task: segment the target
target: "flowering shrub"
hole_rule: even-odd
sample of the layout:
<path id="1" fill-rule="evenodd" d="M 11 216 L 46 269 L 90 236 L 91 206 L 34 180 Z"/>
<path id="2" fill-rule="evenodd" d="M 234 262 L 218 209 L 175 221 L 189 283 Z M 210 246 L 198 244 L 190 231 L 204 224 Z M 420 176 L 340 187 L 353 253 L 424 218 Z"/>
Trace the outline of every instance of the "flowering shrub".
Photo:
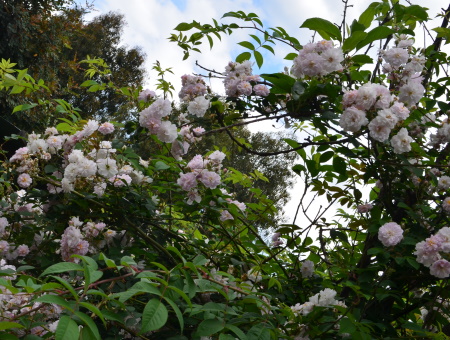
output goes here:
<path id="1" fill-rule="evenodd" d="M 120 88 L 89 79 L 80 85 L 89 91 L 114 90 L 136 106 L 137 113 L 125 124 L 83 118 L 68 102 L 57 99 L 23 103 L 14 110 L 32 110 L 37 106 L 52 108 L 61 115 L 53 127 L 28 134 L 23 146 L 1 162 L 0 239 L 0 337 L 7 339 L 27 338 L 84 339 L 307 339 L 438 338 L 448 334 L 449 301 L 447 285 L 450 274 L 449 171 L 448 77 L 439 77 L 447 58 L 441 50 L 441 41 L 447 38 L 448 10 L 435 42 L 425 49 L 414 48 L 414 26 L 427 23 L 429 15 L 424 7 L 374 2 L 347 30 L 344 16 L 343 31 L 325 19 L 311 18 L 301 25 L 319 33 L 324 40 L 303 45 L 280 27 L 266 30 L 255 13 L 231 12 L 224 15 L 253 24 L 252 42 L 239 43 L 248 49 L 214 75 L 223 79 L 225 96 L 214 95 L 202 76 L 181 76 L 180 104 L 167 98 L 172 86 L 161 80 L 162 96 L 151 90 Z M 305 185 L 299 199 L 297 220 L 277 227 L 268 238 L 257 227 L 272 217 L 273 205 L 253 183 L 266 178 L 257 169 L 248 175 L 223 165 L 227 149 L 198 152 L 192 159 L 185 156 L 206 133 L 226 131 L 237 145 L 262 157 L 267 154 L 233 136 L 233 127 L 269 119 L 282 120 L 307 137 L 298 140 L 286 139 L 286 149 L 278 152 L 297 152 L 302 161 L 293 168 Z M 203 36 L 226 34 L 249 25 L 227 24 L 203 25 L 195 22 L 178 24 L 171 38 L 184 49 L 186 58 L 202 44 Z M 0 89 L 9 95 L 24 94 L 25 101 L 47 88 L 5 59 L 0 65 Z M 259 67 L 263 64 L 262 48 L 276 54 L 275 42 L 284 43 L 293 49 L 285 58 L 293 63 L 284 72 L 254 75 L 252 57 Z M 246 186 L 252 196 L 252 202 L 240 202 L 234 195 L 234 185 Z M 102 60 L 90 60 L 89 77 L 101 71 Z M 357 51 L 381 42 L 377 57 Z"/>

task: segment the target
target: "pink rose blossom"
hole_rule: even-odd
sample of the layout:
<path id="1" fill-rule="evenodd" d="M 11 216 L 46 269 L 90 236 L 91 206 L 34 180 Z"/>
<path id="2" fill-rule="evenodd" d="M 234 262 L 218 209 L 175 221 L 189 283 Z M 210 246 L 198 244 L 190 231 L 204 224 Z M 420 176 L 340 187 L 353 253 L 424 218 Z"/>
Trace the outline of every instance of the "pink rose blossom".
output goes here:
<path id="1" fill-rule="evenodd" d="M 378 236 L 379 240 L 381 241 L 383 245 L 387 247 L 394 246 L 400 242 L 403 238 L 403 232 L 402 228 L 396 223 L 394 222 L 390 222 L 385 224 L 379 229 Z"/>
<path id="2" fill-rule="evenodd" d="M 32 178 L 27 173 L 23 173 L 18 176 L 17 181 L 20 187 L 24 188 L 28 188 L 31 184 L 32 182 Z"/>
<path id="3" fill-rule="evenodd" d="M 104 135 L 112 133 L 114 130 L 114 125 L 108 122 L 105 122 L 99 126 L 99 127 L 98 131 Z"/>
<path id="4" fill-rule="evenodd" d="M 221 176 L 216 173 L 211 171 L 203 170 L 199 179 L 206 187 L 213 189 L 220 185 L 221 181 Z"/>
<path id="5" fill-rule="evenodd" d="M 270 91 L 268 87 L 262 84 L 258 84 L 254 86 L 253 89 L 255 93 L 255 95 L 264 97 L 269 95 Z"/>
<path id="6" fill-rule="evenodd" d="M 138 96 L 138 100 L 146 102 L 148 102 L 148 101 L 156 96 L 155 92 L 148 89 L 144 89 L 146 90 L 141 91 Z"/>
<path id="7" fill-rule="evenodd" d="M 115 187 L 121 187 L 130 184 L 132 180 L 130 176 L 126 174 L 121 174 L 123 175 L 118 175 L 110 178 L 109 180 L 113 183 Z"/>
<path id="8" fill-rule="evenodd" d="M 190 191 L 192 189 L 197 186 L 198 182 L 197 181 L 197 176 L 194 172 L 190 172 L 188 173 L 180 173 L 180 176 L 177 181 L 177 184 L 181 186 L 182 189 L 186 191 Z"/>
<path id="9" fill-rule="evenodd" d="M 362 213 L 366 213 L 370 211 L 373 207 L 373 205 L 369 203 L 363 205 L 359 205 L 357 208 L 357 211 L 362 214 Z"/>
<path id="10" fill-rule="evenodd" d="M 440 259 L 433 263 L 430 268 L 430 274 L 436 277 L 441 279 L 449 277 L 450 273 L 450 262 L 444 259 Z"/>
<path id="11" fill-rule="evenodd" d="M 17 247 L 17 250 L 18 256 L 24 256 L 28 255 L 29 251 L 29 247 L 26 245 L 21 245 Z"/>
<path id="12" fill-rule="evenodd" d="M 219 221 L 234 220 L 234 217 L 230 214 L 228 210 L 223 210 L 221 213 L 221 215 L 219 219 L 221 220 Z"/>

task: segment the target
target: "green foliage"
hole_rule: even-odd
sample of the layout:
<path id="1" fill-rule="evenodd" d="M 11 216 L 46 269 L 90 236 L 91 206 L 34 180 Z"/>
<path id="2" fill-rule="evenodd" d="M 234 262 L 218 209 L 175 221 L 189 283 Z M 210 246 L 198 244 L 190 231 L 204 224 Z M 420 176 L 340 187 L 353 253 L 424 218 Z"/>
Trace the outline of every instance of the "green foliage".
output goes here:
<path id="1" fill-rule="evenodd" d="M 440 38 L 445 39 L 445 20 L 434 43 L 422 50 L 408 46 L 409 59 L 424 53 L 423 94 L 412 102 L 404 93 L 408 78 L 403 64 L 386 75 L 380 73 L 381 62 L 366 55 L 373 45 L 389 46 L 391 40 L 403 40 L 395 34 L 414 34 L 414 28 L 430 19 L 426 9 L 417 5 L 405 6 L 396 1 L 373 2 L 348 28 L 343 22 L 342 29 L 326 20 L 312 17 L 301 25 L 343 45 L 342 69 L 314 74 L 275 73 L 262 75 L 250 85 L 270 86 L 268 96 L 252 94 L 225 98 L 207 92 L 205 99 L 211 103 L 202 114 L 192 114 L 187 103 L 169 105 L 170 112 L 159 118 L 167 125 L 188 116 L 192 125 L 207 128 L 194 132 L 186 124 L 170 143 L 143 123 L 146 114 L 171 95 L 174 87 L 163 78 L 171 69 L 155 64 L 159 79 L 157 86 L 164 97 L 138 101 L 138 87 L 122 86 L 114 74 L 117 65 L 106 58 L 85 57 L 76 73 L 77 90 L 66 85 L 54 95 L 55 85 L 35 78 L 31 67 L 25 70 L 14 58 L 0 62 L 0 90 L 9 105 L 17 98 L 27 99 L 11 107 L 15 114 L 31 114 L 41 110 L 56 116 L 56 132 L 35 131 L 14 158 L 0 162 L 1 251 L 0 286 L 3 301 L 0 322 L 0 338 L 111 339 L 130 337 L 146 339 L 296 339 L 300 338 L 323 339 L 350 338 L 354 339 L 445 338 L 448 334 L 448 273 L 436 266 L 448 261 L 448 166 L 450 155 L 446 135 L 450 80 L 440 66 L 449 64 L 448 56 L 440 50 Z M 303 47 L 281 27 L 265 29 L 256 13 L 228 12 L 223 17 L 251 24 L 250 41 L 240 41 L 239 46 L 247 50 L 238 56 L 239 61 L 254 57 L 258 66 L 263 64 L 261 50 L 275 51 L 275 41 L 293 48 L 286 58 L 299 63 L 297 51 Z M 115 123 L 116 134 L 102 133 L 85 107 L 75 108 L 78 101 L 90 104 L 107 92 L 118 94 L 116 104 L 141 113 L 125 124 Z M 237 24 L 220 24 L 215 19 L 213 25 L 181 23 L 174 29 L 180 33 L 170 36 L 186 53 L 198 50 L 205 36 L 212 48 L 213 38 L 244 27 Z M 378 137 L 372 123 L 383 114 L 382 92 L 375 95 L 370 106 L 363 103 L 371 94 L 360 95 L 368 81 L 386 90 L 389 105 L 404 101 L 409 112 L 395 121 L 385 139 Z M 275 208 L 282 208 L 288 200 L 285 190 L 291 183 L 291 165 L 302 183 L 295 222 L 280 225 Z M 104 35 L 105 51 L 122 54 L 115 44 L 122 21 L 120 16 L 108 16 L 80 28 L 95 34 L 104 25 L 113 33 Z M 296 130 L 296 135 L 251 134 L 241 125 L 270 119 L 282 120 Z M 354 104 L 367 118 L 358 128 L 345 126 L 345 116 Z M 386 243 L 381 229 L 392 221 L 404 233 L 395 243 Z M 190 139 L 192 154 L 177 156 L 172 146 Z M 277 230 L 270 239 L 259 232 L 261 228 Z M 59 147 L 46 145 L 58 136 L 65 140 Z M 440 247 L 438 252 L 430 248 L 421 255 L 420 247 Z M 358 94 L 352 103 L 350 90 Z M 68 19 L 55 16 L 58 24 Z M 400 137 L 404 128 L 410 138 Z M 393 234 L 384 235 L 392 242 Z"/>

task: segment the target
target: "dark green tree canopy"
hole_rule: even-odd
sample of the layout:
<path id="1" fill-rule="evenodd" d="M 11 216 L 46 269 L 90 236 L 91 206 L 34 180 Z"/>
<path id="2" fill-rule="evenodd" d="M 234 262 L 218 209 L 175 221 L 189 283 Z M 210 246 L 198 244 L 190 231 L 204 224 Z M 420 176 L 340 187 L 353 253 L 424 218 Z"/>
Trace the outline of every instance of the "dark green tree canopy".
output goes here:
<path id="1" fill-rule="evenodd" d="M 102 58 L 109 67 L 109 74 L 101 80 L 107 83 L 111 81 L 118 87 L 142 87 L 145 73 L 143 67 L 145 54 L 138 48 L 130 48 L 121 45 L 120 39 L 125 22 L 123 16 L 112 12 L 96 17 L 90 22 L 85 22 L 84 17 L 87 11 L 85 8 L 69 7 L 67 3 L 62 1 L 12 2 L 4 2 L 0 3 L 0 57 L 13 61 L 20 68 L 28 67 L 28 73 L 36 79 L 43 79 L 55 98 L 65 99 L 80 110 L 81 117 L 88 118 L 94 117 L 104 120 L 114 118 L 118 120 L 125 119 L 130 108 L 128 103 L 113 90 L 107 88 L 103 91 L 86 93 L 80 90 L 80 85 L 85 79 L 82 71 L 88 69 L 88 64 L 79 63 L 88 57 L 95 58 Z M 14 106 L 34 100 L 23 95 L 13 100 L 2 93 L 0 100 L 0 115 L 21 129 L 31 130 L 54 123 L 47 110 L 35 109 L 12 115 Z"/>

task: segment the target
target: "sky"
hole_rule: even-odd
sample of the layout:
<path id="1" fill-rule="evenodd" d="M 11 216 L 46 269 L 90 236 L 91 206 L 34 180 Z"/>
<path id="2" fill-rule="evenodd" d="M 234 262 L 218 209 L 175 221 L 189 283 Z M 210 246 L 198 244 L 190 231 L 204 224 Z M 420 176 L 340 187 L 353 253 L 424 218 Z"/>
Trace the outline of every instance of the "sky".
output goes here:
<path id="1" fill-rule="evenodd" d="M 210 50 L 207 41 L 200 45 L 201 54 L 193 52 L 188 60 L 182 62 L 183 52 L 175 43 L 169 42 L 168 38 L 179 23 L 197 21 L 201 23 L 212 23 L 212 17 L 223 23 L 230 23 L 235 19 L 229 18 L 220 19 L 225 12 L 242 10 L 247 13 L 256 13 L 263 22 L 265 27 L 283 27 L 290 35 L 295 37 L 303 44 L 310 42 L 312 37 L 312 31 L 299 27 L 307 18 L 320 17 L 337 24 L 342 22 L 344 5 L 342 0 L 150 0 L 94 0 L 93 4 L 94 10 L 86 16 L 87 21 L 98 15 L 112 11 L 123 14 L 128 25 L 124 28 L 122 44 L 131 47 L 139 46 L 146 55 L 146 67 L 147 73 L 146 86 L 153 91 L 156 80 L 156 74 L 150 70 L 157 59 L 163 68 L 171 67 L 174 75 L 167 78 L 176 87 L 175 97 L 181 87 L 181 75 L 203 72 L 195 66 L 195 62 L 209 69 L 223 71 L 228 62 L 235 59 L 237 55 L 248 50 L 236 44 L 241 41 L 250 40 L 248 33 L 255 34 L 250 30 L 238 30 L 230 36 L 223 36 L 222 40 L 214 39 L 214 49 Z M 290 67 L 292 62 L 283 59 L 286 54 L 294 51 L 279 43 L 275 48 L 277 55 L 273 58 L 270 53 L 262 50 L 265 62 L 261 71 L 254 67 L 253 74 L 281 72 L 285 66 Z M 348 0 L 349 6 L 347 13 L 347 23 L 350 23 L 362 13 L 372 1 L 368 0 Z M 446 5 L 444 0 L 410 1 L 428 7 L 430 17 L 434 18 L 441 7 Z M 284 211 L 292 221 L 298 202 L 294 199 L 301 190 L 300 183 L 291 192 L 293 198 Z M 223 94 L 224 90 L 221 81 L 217 80 L 210 84 L 214 92 Z M 272 130 L 271 123 L 263 125 L 253 126 L 252 130 Z M 440 26 L 441 18 L 429 24 L 429 28 Z M 422 33 L 416 36 L 418 46 L 424 43 Z M 276 129 L 282 129 L 279 125 Z"/>
<path id="2" fill-rule="evenodd" d="M 342 0 L 311 0 L 305 1 L 289 0 L 155 0 L 93 0 L 94 10 L 87 18 L 111 11 L 122 13 L 127 23 L 123 33 L 123 44 L 133 47 L 140 46 L 147 56 L 146 67 L 149 72 L 145 83 L 150 87 L 155 85 L 155 75 L 150 71 L 154 62 L 158 60 L 163 68 L 171 67 L 175 75 L 168 78 L 178 90 L 181 86 L 180 75 L 201 71 L 195 64 L 196 60 L 202 66 L 219 71 L 223 71 L 227 63 L 246 49 L 235 44 L 244 40 L 251 40 L 248 35 L 252 30 L 240 30 L 235 32 L 230 36 L 223 36 L 222 42 L 216 39 L 213 50 L 209 51 L 209 46 L 206 41 L 201 46 L 202 54 L 194 52 L 188 60 L 182 62 L 183 52 L 178 46 L 167 39 L 179 23 L 197 21 L 201 23 L 212 23 L 212 18 L 219 20 L 225 12 L 242 10 L 247 13 L 256 13 L 267 27 L 282 27 L 303 44 L 311 41 L 312 31 L 299 27 L 307 18 L 321 17 L 339 25 L 342 21 L 343 5 Z M 262 49 L 265 59 L 265 64 L 260 71 L 255 67 L 254 73 L 278 72 L 282 70 L 284 66 L 290 66 L 290 62 L 283 60 L 286 54 L 294 51 L 279 43 L 276 47 L 277 57 L 271 57 L 270 52 Z M 372 1 L 368 0 L 349 0 L 350 7 L 347 12 L 347 22 L 351 23 Z M 426 0 L 426 5 L 431 9 L 430 13 L 434 13 L 442 6 L 443 0 Z M 223 89 L 220 82 L 212 83 L 213 90 L 220 93 Z M 231 23 L 234 18 L 225 18 L 220 22 Z"/>

